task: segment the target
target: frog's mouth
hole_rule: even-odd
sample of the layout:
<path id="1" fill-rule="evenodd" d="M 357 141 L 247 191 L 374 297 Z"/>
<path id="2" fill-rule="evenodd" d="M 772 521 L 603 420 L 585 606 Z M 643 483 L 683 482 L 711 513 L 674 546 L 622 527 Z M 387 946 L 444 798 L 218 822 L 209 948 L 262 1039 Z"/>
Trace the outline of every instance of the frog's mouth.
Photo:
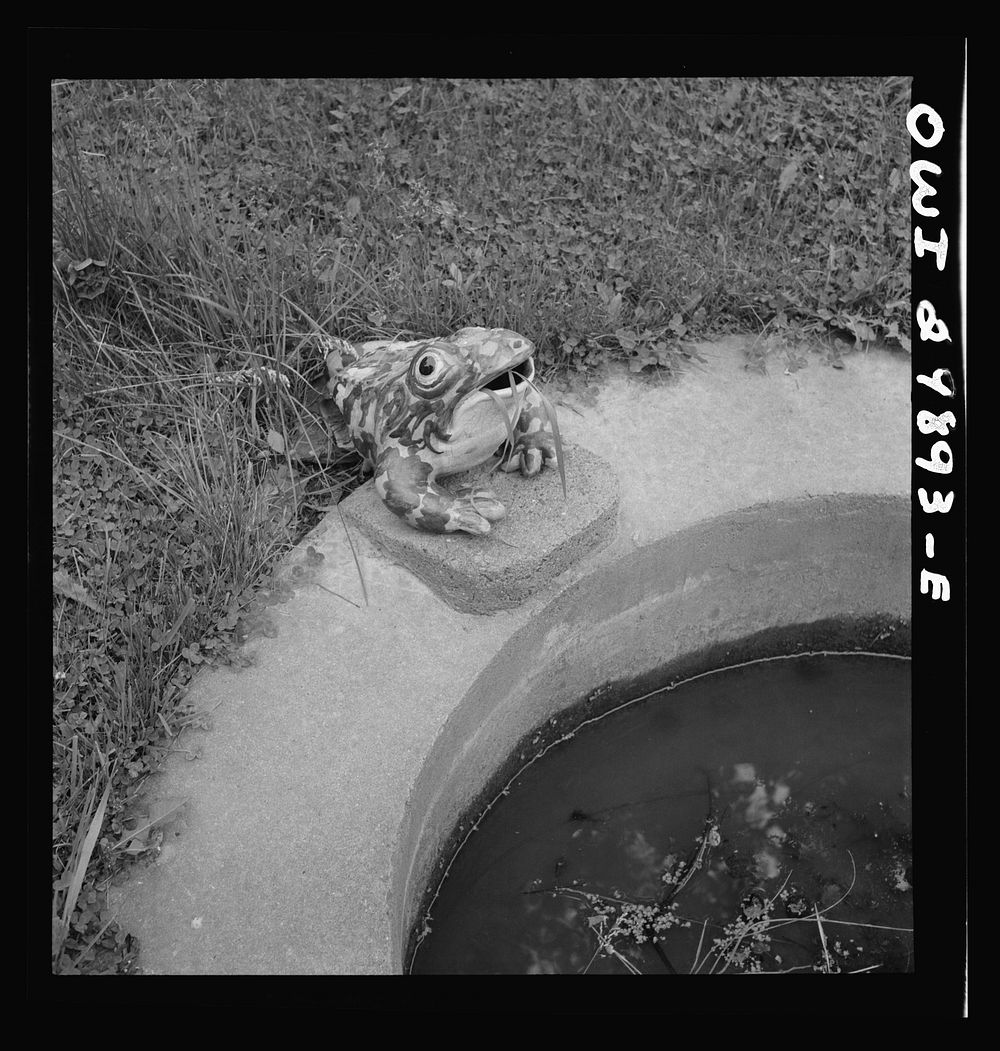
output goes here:
<path id="1" fill-rule="evenodd" d="M 483 404 L 492 402 L 495 407 L 498 399 L 504 404 L 512 425 L 517 421 L 511 414 L 514 400 L 520 401 L 534 379 L 534 365 L 532 357 L 528 357 L 487 377 L 458 403 L 453 418 L 453 431 L 458 429 L 457 425 L 461 416 L 476 414 Z"/>
<path id="2" fill-rule="evenodd" d="M 510 399 L 514 396 L 512 392 L 512 385 L 519 398 L 534 379 L 534 365 L 532 356 L 497 373 L 482 383 L 462 401 L 468 402 L 472 399 L 490 397 L 481 393 L 485 390 L 493 391 L 503 399 Z"/>
<path id="3" fill-rule="evenodd" d="M 494 446 L 500 445 L 508 425 L 512 428 L 516 424 L 519 407 L 529 387 L 533 384 L 535 372 L 533 358 L 529 356 L 486 377 L 477 387 L 462 398 L 456 406 L 446 435 L 428 435 L 428 443 L 435 453 L 443 454 L 447 448 L 454 456 L 462 456 L 467 449 L 474 456 L 471 450 L 491 441 Z M 501 409 L 507 413 L 507 423 L 502 420 Z M 488 455 L 493 451 L 492 447 L 482 455 Z"/>

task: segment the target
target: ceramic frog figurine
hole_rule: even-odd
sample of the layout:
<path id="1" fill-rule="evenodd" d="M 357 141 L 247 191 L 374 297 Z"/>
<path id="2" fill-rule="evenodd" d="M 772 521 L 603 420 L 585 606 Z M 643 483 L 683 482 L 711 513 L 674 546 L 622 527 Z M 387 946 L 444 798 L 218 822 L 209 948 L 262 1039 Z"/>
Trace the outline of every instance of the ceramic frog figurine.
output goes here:
<path id="1" fill-rule="evenodd" d="M 339 446 L 356 449 L 373 472 L 377 494 L 391 511 L 415 528 L 428 531 L 484 534 L 505 515 L 505 507 L 488 487 L 463 486 L 450 493 L 436 478 L 468 470 L 486 462 L 506 444 L 500 468 L 530 476 L 556 460 L 556 450 L 543 400 L 534 388 L 533 344 L 521 335 L 507 329 L 464 328 L 445 338 L 407 342 L 373 341 L 357 345 L 333 338 L 326 345 L 329 379 L 324 409 Z M 511 449 L 507 421 L 494 397 L 504 403 L 510 421 L 521 406 L 513 430 L 515 441 Z"/>

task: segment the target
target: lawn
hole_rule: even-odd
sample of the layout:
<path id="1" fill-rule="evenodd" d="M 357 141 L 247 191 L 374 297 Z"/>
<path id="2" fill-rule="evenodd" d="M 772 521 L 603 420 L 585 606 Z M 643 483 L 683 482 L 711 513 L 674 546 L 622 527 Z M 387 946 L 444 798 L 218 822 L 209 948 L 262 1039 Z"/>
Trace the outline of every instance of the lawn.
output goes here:
<path id="1" fill-rule="evenodd" d="M 541 374 L 591 374 L 616 359 L 635 372 L 670 374 L 683 369 L 696 340 L 733 331 L 755 335 L 751 367 L 795 367 L 804 346 L 820 346 L 827 361 L 877 342 L 909 349 L 908 78 L 875 79 L 402 81 L 67 81 L 53 83 L 53 970 L 59 973 L 127 972 L 136 946 L 108 912 L 105 892 L 129 864 L 155 855 L 158 830 L 128 824 L 129 805 L 191 715 L 184 696 L 193 674 L 204 664 L 242 660 L 240 647 L 271 595 L 271 572 L 279 557 L 362 479 L 359 462 L 332 449 L 317 411 L 324 333 L 352 339 L 441 335 L 464 325 L 503 325 L 534 340 Z"/>

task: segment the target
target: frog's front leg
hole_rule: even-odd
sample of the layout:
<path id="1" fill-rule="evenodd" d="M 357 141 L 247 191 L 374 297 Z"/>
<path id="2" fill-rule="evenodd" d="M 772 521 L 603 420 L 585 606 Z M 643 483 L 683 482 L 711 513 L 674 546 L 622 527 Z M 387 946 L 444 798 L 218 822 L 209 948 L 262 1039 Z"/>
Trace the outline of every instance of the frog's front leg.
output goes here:
<path id="1" fill-rule="evenodd" d="M 513 448 L 507 448 L 499 467 L 506 472 L 520 470 L 523 475 L 530 476 L 538 474 L 544 466 L 557 462 L 556 448 L 547 413 L 540 396 L 532 388 L 524 394 L 524 403 L 515 428 L 515 440 Z"/>
<path id="2" fill-rule="evenodd" d="M 419 450 L 406 447 L 394 447 L 386 450 L 379 456 L 375 468 L 375 490 L 390 510 L 415 528 L 432 532 L 448 532 L 463 531 L 481 535 L 490 531 L 490 523 L 502 519 L 506 513 L 504 506 L 490 489 L 468 485 L 450 493 L 433 479 L 431 466 L 420 459 Z"/>

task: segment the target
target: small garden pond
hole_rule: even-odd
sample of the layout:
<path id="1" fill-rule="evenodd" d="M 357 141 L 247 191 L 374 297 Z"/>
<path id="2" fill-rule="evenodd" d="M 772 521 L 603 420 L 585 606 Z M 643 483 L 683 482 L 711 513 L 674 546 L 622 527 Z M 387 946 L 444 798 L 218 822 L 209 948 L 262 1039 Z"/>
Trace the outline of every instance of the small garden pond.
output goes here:
<path id="1" fill-rule="evenodd" d="M 899 658 L 825 654 L 773 659 L 706 674 L 630 703 L 588 723 L 520 770 L 454 857 L 424 920 L 410 964 L 411 973 L 787 973 L 904 972 L 913 970 L 910 751 L 910 661 Z"/>

